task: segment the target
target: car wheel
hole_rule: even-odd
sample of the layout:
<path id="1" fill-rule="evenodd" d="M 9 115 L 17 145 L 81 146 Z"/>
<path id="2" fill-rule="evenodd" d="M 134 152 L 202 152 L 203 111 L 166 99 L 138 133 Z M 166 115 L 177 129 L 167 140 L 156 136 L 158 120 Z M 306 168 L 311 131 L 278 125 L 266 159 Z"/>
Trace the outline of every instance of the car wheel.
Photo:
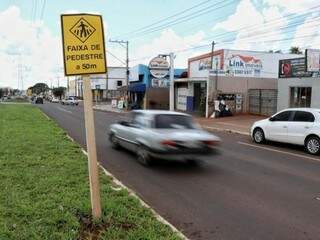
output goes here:
<path id="1" fill-rule="evenodd" d="M 253 135 L 253 139 L 255 143 L 260 143 L 258 144 L 265 142 L 265 136 L 263 130 L 260 128 L 256 128 L 254 131 Z"/>
<path id="2" fill-rule="evenodd" d="M 308 138 L 305 143 L 305 147 L 308 153 L 315 155 L 319 154 L 320 152 L 320 138 L 316 136 L 312 136 Z"/>
<path id="3" fill-rule="evenodd" d="M 145 166 L 150 166 L 152 162 L 151 158 L 147 150 L 144 146 L 139 146 L 137 152 L 137 158 L 138 162 Z"/>
<path id="4" fill-rule="evenodd" d="M 116 134 L 111 134 L 109 138 L 110 142 L 111 142 L 112 148 L 117 149 L 119 149 L 120 146 L 118 140 L 115 135 Z"/>

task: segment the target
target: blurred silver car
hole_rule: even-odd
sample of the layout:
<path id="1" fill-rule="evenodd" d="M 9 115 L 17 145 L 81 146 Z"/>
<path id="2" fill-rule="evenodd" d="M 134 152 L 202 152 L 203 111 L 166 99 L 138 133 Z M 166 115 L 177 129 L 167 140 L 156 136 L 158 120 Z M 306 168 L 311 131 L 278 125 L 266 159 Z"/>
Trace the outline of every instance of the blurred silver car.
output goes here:
<path id="1" fill-rule="evenodd" d="M 139 162 L 145 165 L 149 165 L 153 158 L 172 160 L 180 160 L 189 161 L 194 163 L 200 156 L 211 154 L 220 141 L 219 137 L 202 130 L 198 125 L 194 123 L 191 116 L 183 113 L 157 110 L 136 110 L 131 112 L 130 120 L 126 121 L 121 121 L 110 126 L 109 139 L 114 148 L 123 147 L 137 154 Z"/>

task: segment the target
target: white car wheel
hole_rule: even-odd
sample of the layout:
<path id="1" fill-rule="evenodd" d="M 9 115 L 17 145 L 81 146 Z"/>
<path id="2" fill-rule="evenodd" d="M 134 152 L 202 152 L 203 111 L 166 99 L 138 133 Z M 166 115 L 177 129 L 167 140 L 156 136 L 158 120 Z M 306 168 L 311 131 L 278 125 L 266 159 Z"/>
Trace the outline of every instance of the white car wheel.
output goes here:
<path id="1" fill-rule="evenodd" d="M 319 154 L 320 152 L 320 139 L 318 137 L 314 136 L 310 137 L 309 137 L 306 142 L 306 148 L 308 152 L 309 153 L 315 155 Z"/>
<path id="2" fill-rule="evenodd" d="M 260 128 L 256 128 L 254 131 L 253 136 L 254 142 L 259 143 L 263 143 L 265 140 L 265 138 L 263 130 Z"/>

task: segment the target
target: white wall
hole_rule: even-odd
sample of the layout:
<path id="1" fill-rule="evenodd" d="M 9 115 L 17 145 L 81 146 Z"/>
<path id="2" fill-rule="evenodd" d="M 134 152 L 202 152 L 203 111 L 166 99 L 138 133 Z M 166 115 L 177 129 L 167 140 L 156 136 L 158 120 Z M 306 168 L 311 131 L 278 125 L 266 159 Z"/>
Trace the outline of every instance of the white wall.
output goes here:
<path id="1" fill-rule="evenodd" d="M 278 103 L 277 110 L 279 111 L 290 107 L 290 87 L 312 87 L 311 100 L 311 107 L 316 108 L 320 108 L 320 78 L 280 78 L 282 79 L 278 79 Z"/>
<path id="2" fill-rule="evenodd" d="M 303 57 L 303 55 L 291 54 L 273 53 L 253 51 L 233 50 L 226 49 L 218 55 L 215 55 L 213 59 L 213 69 L 216 70 L 216 63 L 219 71 L 218 75 L 221 76 L 249 77 L 262 78 L 278 78 L 279 60 L 292 58 Z M 209 69 L 200 70 L 205 65 L 209 65 L 211 61 L 211 58 L 206 56 L 204 58 L 190 62 L 189 68 L 190 78 L 207 78 L 209 74 Z M 217 73 L 213 72 L 210 74 L 214 75 Z"/>
<path id="3" fill-rule="evenodd" d="M 117 81 L 122 81 L 122 86 L 126 86 L 126 68 L 117 68 L 109 67 L 108 70 L 108 90 L 117 90 Z"/>

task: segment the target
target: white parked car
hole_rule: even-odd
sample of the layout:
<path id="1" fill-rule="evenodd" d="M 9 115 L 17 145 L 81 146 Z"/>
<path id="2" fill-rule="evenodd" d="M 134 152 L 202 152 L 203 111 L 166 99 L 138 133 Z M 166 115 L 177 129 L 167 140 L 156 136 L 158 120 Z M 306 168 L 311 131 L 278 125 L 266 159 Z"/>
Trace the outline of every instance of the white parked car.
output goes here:
<path id="1" fill-rule="evenodd" d="M 251 128 L 251 135 L 253 139 L 256 143 L 262 143 L 266 140 L 268 140 L 293 144 L 304 146 L 309 153 L 315 155 L 320 153 L 320 109 L 308 108 L 289 108 L 291 109 L 286 109 L 277 113 L 270 118 L 255 122 Z"/>
<path id="2" fill-rule="evenodd" d="M 79 101 L 74 97 L 68 97 L 68 98 L 61 100 L 61 104 L 64 105 L 78 105 L 79 103 Z"/>
<path id="3" fill-rule="evenodd" d="M 191 116 L 182 113 L 158 110 L 136 110 L 131 112 L 131 116 L 129 120 L 110 125 L 109 139 L 115 149 L 120 146 L 136 153 L 138 157 L 138 161 L 145 165 L 151 164 L 152 158 L 171 160 L 182 160 L 194 163 L 200 156 L 208 156 L 214 152 L 213 150 L 221 140 L 218 137 L 203 130 L 194 123 Z"/>
<path id="4" fill-rule="evenodd" d="M 53 103 L 59 103 L 61 101 L 57 98 L 52 98 L 51 101 Z"/>

